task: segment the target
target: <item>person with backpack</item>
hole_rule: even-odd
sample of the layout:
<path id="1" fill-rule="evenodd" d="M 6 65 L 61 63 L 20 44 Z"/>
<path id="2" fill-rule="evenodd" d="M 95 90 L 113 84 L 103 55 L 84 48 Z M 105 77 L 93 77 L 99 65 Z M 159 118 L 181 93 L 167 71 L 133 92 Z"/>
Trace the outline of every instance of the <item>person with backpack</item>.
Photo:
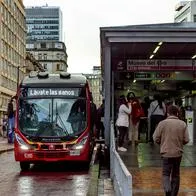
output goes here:
<path id="1" fill-rule="evenodd" d="M 150 122 L 150 138 L 149 143 L 150 141 L 153 145 L 153 134 L 155 130 L 155 129 L 159 122 L 165 119 L 166 115 L 166 106 L 164 102 L 163 102 L 161 97 L 159 96 L 161 95 L 155 94 L 154 97 L 154 101 L 151 102 L 148 113 L 148 117 Z"/>
<path id="2" fill-rule="evenodd" d="M 129 128 L 128 137 L 129 141 L 128 144 L 132 143 L 133 144 L 138 144 L 139 136 L 139 128 L 140 118 L 144 116 L 144 112 L 138 99 L 136 98 L 134 93 L 133 92 L 129 92 L 127 95 L 128 106 L 129 105 L 130 105 L 132 109 L 132 111 L 129 118 Z"/>

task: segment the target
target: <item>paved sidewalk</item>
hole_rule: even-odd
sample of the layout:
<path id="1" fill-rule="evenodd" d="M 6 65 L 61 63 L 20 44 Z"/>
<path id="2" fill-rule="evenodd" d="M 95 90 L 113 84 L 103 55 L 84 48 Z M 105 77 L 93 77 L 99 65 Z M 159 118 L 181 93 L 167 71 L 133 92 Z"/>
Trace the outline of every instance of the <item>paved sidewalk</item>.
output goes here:
<path id="1" fill-rule="evenodd" d="M 164 196 L 162 185 L 162 165 L 161 167 L 162 161 L 159 152 L 159 146 L 155 144 L 151 145 L 147 143 L 141 143 L 136 146 L 128 146 L 128 152 L 119 152 L 120 155 L 126 166 L 132 175 L 133 183 L 133 196 Z M 196 196 L 196 146 L 189 146 L 185 145 L 184 152 L 181 165 L 181 178 L 179 196 Z"/>
<path id="2" fill-rule="evenodd" d="M 114 193 L 114 189 L 112 181 L 110 177 L 109 170 L 103 168 L 103 169 L 100 170 L 100 175 L 98 183 L 98 196 L 112 196 L 116 195 Z"/>
<path id="3" fill-rule="evenodd" d="M 7 138 L 0 137 L 0 153 L 12 150 L 14 149 L 14 144 L 9 144 L 7 140 Z"/>

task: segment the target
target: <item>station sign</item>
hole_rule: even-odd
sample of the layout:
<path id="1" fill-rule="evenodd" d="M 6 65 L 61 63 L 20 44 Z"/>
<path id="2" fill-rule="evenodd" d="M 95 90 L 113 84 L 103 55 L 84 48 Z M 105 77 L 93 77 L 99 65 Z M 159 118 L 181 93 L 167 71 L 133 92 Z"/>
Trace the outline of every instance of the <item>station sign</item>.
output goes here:
<path id="1" fill-rule="evenodd" d="M 195 79 L 193 77 L 193 73 L 191 71 L 183 72 L 184 71 L 170 72 L 159 71 L 155 72 L 134 72 L 134 79 L 139 80 L 191 80 Z"/>
<path id="2" fill-rule="evenodd" d="M 195 60 L 180 60 L 174 59 L 176 60 L 160 59 L 155 59 L 157 60 L 149 59 L 143 59 L 139 60 L 133 59 L 127 59 L 127 71 L 159 71 L 157 70 L 165 71 L 191 71 L 195 69 L 196 70 Z"/>
<path id="3" fill-rule="evenodd" d="M 155 80 L 153 79 L 161 80 L 165 79 L 170 80 L 176 79 L 176 75 L 175 72 L 135 72 L 134 77 L 134 79 L 141 80 Z"/>

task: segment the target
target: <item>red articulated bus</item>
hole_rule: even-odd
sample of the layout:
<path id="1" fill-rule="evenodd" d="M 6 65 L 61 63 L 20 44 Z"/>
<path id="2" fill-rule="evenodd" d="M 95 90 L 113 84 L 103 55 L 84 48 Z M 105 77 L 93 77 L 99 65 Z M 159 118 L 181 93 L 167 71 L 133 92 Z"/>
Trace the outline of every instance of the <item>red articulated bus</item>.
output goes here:
<path id="1" fill-rule="evenodd" d="M 14 143 L 15 160 L 20 162 L 21 170 L 28 170 L 31 163 L 62 161 L 81 161 L 88 164 L 90 160 L 94 145 L 93 128 L 93 115 L 92 98 L 87 79 L 82 75 L 71 74 L 64 72 L 57 74 L 50 74 L 46 72 L 33 72 L 26 76 L 19 86 L 17 94 L 15 138 Z"/>

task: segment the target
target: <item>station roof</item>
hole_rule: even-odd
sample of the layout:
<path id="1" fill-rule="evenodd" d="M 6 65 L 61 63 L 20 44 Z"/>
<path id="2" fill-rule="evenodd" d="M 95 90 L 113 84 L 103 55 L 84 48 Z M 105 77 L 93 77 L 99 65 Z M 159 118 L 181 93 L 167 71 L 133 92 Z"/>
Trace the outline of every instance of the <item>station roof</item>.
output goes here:
<path id="1" fill-rule="evenodd" d="M 108 27 L 101 27 L 100 30 L 101 45 L 102 59 L 104 54 L 103 50 L 105 46 L 109 43 L 111 47 L 111 52 L 112 58 L 118 59 L 123 57 L 125 59 L 129 58 L 134 59 L 149 59 L 153 52 L 155 50 L 159 43 L 161 43 L 159 50 L 154 55 L 153 59 L 191 59 L 196 53 L 196 23 L 165 23 L 161 24 L 157 24 L 135 25 L 126 26 Z"/>

